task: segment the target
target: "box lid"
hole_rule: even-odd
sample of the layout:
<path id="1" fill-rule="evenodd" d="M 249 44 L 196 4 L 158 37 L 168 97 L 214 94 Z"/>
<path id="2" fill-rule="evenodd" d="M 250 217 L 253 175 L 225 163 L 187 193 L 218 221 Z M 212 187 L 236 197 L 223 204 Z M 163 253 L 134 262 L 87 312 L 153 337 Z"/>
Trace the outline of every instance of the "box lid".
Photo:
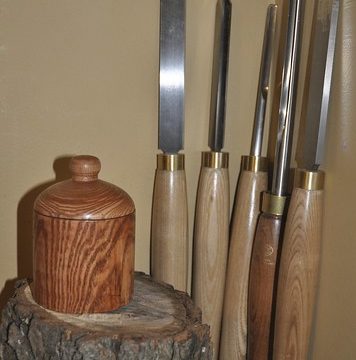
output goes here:
<path id="1" fill-rule="evenodd" d="M 65 219 L 82 220 L 103 220 L 116 218 L 128 215 L 135 212 L 135 208 L 134 203 L 130 196 L 122 189 L 110 183 L 98 179 L 98 174 L 101 168 L 101 164 L 98 158 L 87 155 L 77 156 L 72 158 L 69 167 L 72 174 L 72 179 L 60 182 L 49 187 L 40 194 L 35 201 L 34 210 L 41 215 Z"/>

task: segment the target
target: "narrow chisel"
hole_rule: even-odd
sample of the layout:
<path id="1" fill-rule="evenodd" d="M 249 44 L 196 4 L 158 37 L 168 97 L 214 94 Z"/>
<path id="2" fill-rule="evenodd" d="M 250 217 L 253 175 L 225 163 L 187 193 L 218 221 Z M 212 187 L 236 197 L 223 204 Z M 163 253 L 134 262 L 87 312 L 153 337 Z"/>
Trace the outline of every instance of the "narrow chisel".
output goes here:
<path id="1" fill-rule="evenodd" d="M 247 322 L 247 303 L 248 279 L 252 247 L 257 221 L 260 210 L 260 194 L 267 190 L 268 177 L 267 170 L 268 165 L 267 158 L 261 155 L 267 100 L 269 91 L 269 83 L 273 45 L 275 32 L 277 5 L 269 5 L 267 14 L 261 61 L 261 66 L 259 79 L 253 132 L 250 155 L 242 157 L 240 174 L 235 199 L 231 228 L 228 264 L 224 300 L 223 317 L 220 350 L 220 360 L 234 359 L 239 360 L 246 360 Z"/>
<path id="2" fill-rule="evenodd" d="M 295 181 L 288 212 L 281 256 L 277 294 L 274 346 L 274 359 L 278 360 L 291 359 L 302 360 L 307 358 L 315 301 L 319 264 L 324 190 L 324 173 L 318 170 L 323 158 L 332 73 L 339 8 L 339 0 L 318 0 L 315 4 L 311 43 L 305 87 L 305 94 L 303 108 L 305 112 L 299 133 L 300 139 L 296 157 L 298 166 L 295 177 Z"/>
<path id="3" fill-rule="evenodd" d="M 187 291 L 188 249 L 188 219 L 186 185 L 186 180 L 184 166 L 184 154 L 178 153 L 183 147 L 184 119 L 184 91 L 185 35 L 185 0 L 161 0 L 160 5 L 160 66 L 159 83 L 160 87 L 159 102 L 159 148 L 164 152 L 157 156 L 157 165 L 154 188 L 152 210 L 151 237 L 151 273 L 153 278 L 166 282 L 183 291 Z"/>
<path id="4" fill-rule="evenodd" d="M 217 360 L 219 352 L 219 343 L 227 258 L 229 230 L 229 195 L 228 153 L 222 151 L 224 139 L 226 94 L 227 84 L 228 61 L 231 20 L 231 4 L 229 0 L 218 0 L 216 10 L 214 49 L 209 132 L 209 146 L 211 151 L 202 153 L 202 162 L 198 187 L 195 220 L 194 238 L 192 295 L 194 301 L 202 310 L 203 321 L 210 325 L 214 352 L 213 358 Z"/>
<path id="5" fill-rule="evenodd" d="M 288 177 L 295 111 L 299 62 L 301 35 L 301 21 L 304 5 L 303 0 L 290 0 L 288 10 L 287 36 L 284 51 L 284 59 L 276 145 L 271 192 L 263 192 L 262 207 L 262 212 L 259 217 L 252 251 L 248 295 L 248 313 L 247 330 L 248 334 L 247 347 L 247 360 L 266 360 L 271 357 L 273 328 L 273 303 L 276 283 L 275 279 L 278 247 L 281 233 L 282 219 L 285 212 L 285 204 L 287 197 Z"/>

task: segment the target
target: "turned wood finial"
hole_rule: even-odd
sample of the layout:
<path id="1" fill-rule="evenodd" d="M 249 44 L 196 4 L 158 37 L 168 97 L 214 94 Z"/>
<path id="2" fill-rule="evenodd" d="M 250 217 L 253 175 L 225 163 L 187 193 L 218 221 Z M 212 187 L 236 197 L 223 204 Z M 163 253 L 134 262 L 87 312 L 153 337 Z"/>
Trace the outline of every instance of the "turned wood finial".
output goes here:
<path id="1" fill-rule="evenodd" d="M 83 155 L 79 156 L 76 156 L 71 159 L 69 166 L 69 168 L 72 174 L 72 179 L 75 181 L 79 181 L 84 182 L 93 181 L 98 179 L 98 173 L 100 172 L 101 166 L 100 160 L 96 157 L 88 155 Z"/>

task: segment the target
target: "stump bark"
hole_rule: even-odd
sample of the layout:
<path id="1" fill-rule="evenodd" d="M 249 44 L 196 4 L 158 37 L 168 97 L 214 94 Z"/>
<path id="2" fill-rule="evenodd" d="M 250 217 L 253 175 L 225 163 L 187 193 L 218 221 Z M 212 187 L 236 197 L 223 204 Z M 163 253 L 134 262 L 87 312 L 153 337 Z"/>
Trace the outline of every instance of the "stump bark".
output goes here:
<path id="1" fill-rule="evenodd" d="M 58 313 L 44 309 L 33 300 L 29 284 L 26 280 L 18 282 L 14 297 L 9 300 L 3 311 L 2 322 L 0 326 L 0 359 L 9 360 L 16 359 L 20 360 L 45 359 L 70 359 L 74 360 L 99 359 L 171 359 L 175 360 L 186 359 L 212 359 L 212 346 L 210 341 L 209 326 L 201 323 L 201 312 L 192 302 L 186 293 L 174 290 L 171 286 L 153 280 L 148 276 L 142 273 L 135 273 L 134 298 L 130 304 L 117 310 L 107 313 L 84 315 L 73 315 Z"/>

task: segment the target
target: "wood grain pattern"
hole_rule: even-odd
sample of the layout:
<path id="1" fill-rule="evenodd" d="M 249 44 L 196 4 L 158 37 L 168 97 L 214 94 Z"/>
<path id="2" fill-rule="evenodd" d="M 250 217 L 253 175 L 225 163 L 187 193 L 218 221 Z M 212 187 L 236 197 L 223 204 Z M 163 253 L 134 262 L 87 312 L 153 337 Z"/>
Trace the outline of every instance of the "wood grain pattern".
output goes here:
<path id="1" fill-rule="evenodd" d="M 293 191 L 288 213 L 281 255 L 277 296 L 274 349 L 274 359 L 279 360 L 307 360 L 310 339 L 317 286 L 320 252 L 322 219 L 323 201 L 323 191 L 309 191 L 297 188 Z"/>
<path id="2" fill-rule="evenodd" d="M 188 213 L 187 204 L 186 181 L 184 170 L 169 171 L 163 170 L 156 170 L 152 210 L 151 239 L 151 274 L 154 279 L 162 281 L 172 285 L 177 289 L 183 291 L 187 291 L 188 257 Z"/>
<path id="3" fill-rule="evenodd" d="M 275 289 L 275 275 L 278 249 L 282 218 L 281 217 L 262 213 L 259 218 L 252 252 L 249 282 L 248 303 L 248 314 L 247 327 L 248 331 L 247 346 L 247 360 L 265 360 L 270 359 L 271 353 L 271 337 L 272 333 L 271 328 L 273 324 L 273 304 Z"/>
<path id="4" fill-rule="evenodd" d="M 18 359 L 28 360 L 41 359 L 88 359 L 107 360 L 117 359 L 204 360 L 211 360 L 211 344 L 209 334 L 209 327 L 201 322 L 201 312 L 186 293 L 176 291 L 170 286 L 156 282 L 143 273 L 135 273 L 134 296 L 129 305 L 108 313 L 76 315 L 57 313 L 44 309 L 34 302 L 27 281 L 18 282 L 15 297 L 10 299 L 3 313 L 3 317 L 0 326 L 0 358 L 5 360 Z"/>
<path id="5" fill-rule="evenodd" d="M 236 194 L 231 227 L 228 264 L 224 300 L 222 330 L 220 344 L 220 360 L 228 360 L 232 359 L 241 360 L 246 360 L 247 326 L 247 305 L 248 283 L 251 256 L 257 221 L 260 210 L 260 198 L 263 191 L 266 191 L 268 179 L 267 172 L 259 172 L 241 171 Z"/>
<path id="6" fill-rule="evenodd" d="M 35 209 L 40 213 L 47 216 L 62 218 L 75 219 L 99 220 L 104 219 L 111 219 L 127 215 L 133 213 L 135 209 L 133 201 L 125 191 L 113 185 L 101 180 L 93 182 L 80 183 L 67 180 L 50 187 L 40 194 L 35 203 Z"/>
<path id="7" fill-rule="evenodd" d="M 98 179 L 101 163 L 95 156 L 75 156 L 70 163 L 72 179 L 53 185 L 40 194 L 35 203 L 34 210 L 34 245 L 33 252 L 34 274 L 34 297 L 39 304 L 49 309 L 66 313 L 89 313 L 109 311 L 128 303 L 131 298 L 133 289 L 135 222 L 135 208 L 132 199 L 122 189 Z"/>
<path id="8" fill-rule="evenodd" d="M 211 334 L 213 345 L 213 358 L 217 360 L 219 352 L 219 344 L 223 303 L 229 236 L 229 178 L 227 169 L 215 169 L 204 167 L 201 170 L 198 188 L 195 221 L 194 237 L 193 270 L 192 297 L 194 301 L 202 310 L 203 321 L 209 324 L 211 328 Z"/>
<path id="9" fill-rule="evenodd" d="M 34 298 L 41 305 L 48 309 L 60 312 L 80 314 L 110 311 L 128 303 L 132 297 L 133 287 L 134 253 L 134 231 L 135 215 L 133 214 L 118 219 L 97 221 L 82 221 L 62 219 L 48 217 L 35 213 L 34 240 Z"/>
<path id="10" fill-rule="evenodd" d="M 43 215 L 59 218 L 84 220 L 94 220 L 111 219 L 127 215 L 135 212 L 134 202 L 126 192 L 120 188 L 107 182 L 98 179 L 98 173 L 100 169 L 100 161 L 96 157 L 85 155 L 87 156 L 77 156 L 72 159 L 70 165 L 70 169 L 72 172 L 72 179 L 60 182 L 48 188 L 40 194 L 36 200 L 34 208 L 37 212 Z"/>

